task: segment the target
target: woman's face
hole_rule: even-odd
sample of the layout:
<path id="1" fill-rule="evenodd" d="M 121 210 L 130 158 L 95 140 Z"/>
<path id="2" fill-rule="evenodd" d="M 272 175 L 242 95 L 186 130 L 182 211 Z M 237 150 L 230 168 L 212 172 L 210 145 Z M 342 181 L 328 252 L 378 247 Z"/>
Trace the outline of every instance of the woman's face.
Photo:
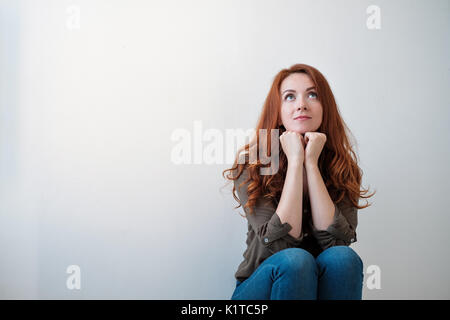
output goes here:
<path id="1" fill-rule="evenodd" d="M 281 85 L 280 91 L 281 97 L 281 120 L 286 130 L 301 133 L 316 131 L 320 126 L 322 122 L 322 117 L 323 111 L 322 106 L 317 96 L 317 92 L 311 79 L 306 73 L 293 73 L 284 79 Z M 294 119 L 300 115 L 305 115 L 311 118 L 304 120 Z"/>

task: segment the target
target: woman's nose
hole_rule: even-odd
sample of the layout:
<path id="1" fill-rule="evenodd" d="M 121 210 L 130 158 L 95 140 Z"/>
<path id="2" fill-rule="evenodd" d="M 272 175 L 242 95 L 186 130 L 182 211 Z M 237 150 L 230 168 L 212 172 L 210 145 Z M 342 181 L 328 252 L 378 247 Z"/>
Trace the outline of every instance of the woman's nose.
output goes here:
<path id="1" fill-rule="evenodd" d="M 296 107 L 296 110 L 300 110 L 301 112 L 302 107 L 305 111 L 307 108 L 307 107 L 306 103 L 300 103 L 302 104 L 298 104 Z"/>
<path id="2" fill-rule="evenodd" d="M 296 108 L 296 110 L 301 110 L 302 107 L 305 108 L 307 107 L 306 101 L 302 95 L 301 95 L 297 101 Z"/>

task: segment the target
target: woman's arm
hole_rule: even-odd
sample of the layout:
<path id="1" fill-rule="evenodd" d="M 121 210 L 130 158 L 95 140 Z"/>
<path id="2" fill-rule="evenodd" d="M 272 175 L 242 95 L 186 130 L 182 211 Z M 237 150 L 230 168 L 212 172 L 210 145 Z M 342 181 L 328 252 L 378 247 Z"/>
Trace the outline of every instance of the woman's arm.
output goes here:
<path id="1" fill-rule="evenodd" d="M 249 208 L 244 206 L 248 201 L 248 190 L 250 182 L 246 180 L 250 177 L 246 168 L 244 170 L 238 179 L 234 180 L 234 184 L 241 204 L 245 212 L 249 224 L 254 231 L 262 245 L 264 246 L 273 254 L 281 250 L 288 248 L 297 247 L 303 243 L 303 235 L 298 238 L 293 237 L 289 232 L 293 227 L 288 223 L 282 223 L 279 216 L 275 214 L 276 210 L 276 205 L 274 201 L 268 199 L 264 199 L 262 196 L 258 198 L 254 207 L 254 211 L 250 215 Z"/>
<path id="2" fill-rule="evenodd" d="M 285 180 L 281 196 L 276 212 L 282 223 L 289 223 L 292 227 L 288 234 L 295 238 L 300 238 L 302 228 L 303 198 L 303 161 L 301 159 L 294 161 L 289 161 Z"/>
<path id="3" fill-rule="evenodd" d="M 331 198 L 325 185 L 319 169 L 317 165 L 313 164 L 306 164 L 305 169 L 306 167 L 308 186 L 309 196 L 311 207 L 311 214 L 314 227 L 318 230 L 325 230 L 332 224 L 334 216 L 335 210 L 335 206 Z"/>
<path id="4" fill-rule="evenodd" d="M 319 244 L 324 250 L 332 246 L 339 245 L 345 245 L 349 246 L 351 243 L 356 242 L 356 228 L 358 223 L 357 216 L 357 208 L 350 203 L 344 202 L 337 205 L 331 199 L 321 176 L 319 168 L 315 165 L 306 166 L 309 193 L 310 196 L 312 220 L 310 221 L 310 225 Z"/>

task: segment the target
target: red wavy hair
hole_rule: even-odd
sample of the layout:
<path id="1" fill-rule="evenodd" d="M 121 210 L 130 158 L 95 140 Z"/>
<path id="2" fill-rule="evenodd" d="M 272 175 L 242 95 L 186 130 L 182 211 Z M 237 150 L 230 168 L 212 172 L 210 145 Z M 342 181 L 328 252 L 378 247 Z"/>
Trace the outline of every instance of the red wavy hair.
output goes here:
<path id="1" fill-rule="evenodd" d="M 294 64 L 290 68 L 281 70 L 275 77 L 270 90 L 265 100 L 262 111 L 255 129 L 256 134 L 261 129 L 267 129 L 267 137 L 261 141 L 258 134 L 247 144 L 239 149 L 232 168 L 224 170 L 222 174 L 224 178 L 231 180 L 237 180 L 246 167 L 250 177 L 237 187 L 250 182 L 247 190 L 248 200 L 245 206 L 252 212 L 258 198 L 262 197 L 272 199 L 280 199 L 287 168 L 287 158 L 280 144 L 279 153 L 279 169 L 277 173 L 272 175 L 259 175 L 260 168 L 270 166 L 270 164 L 261 164 L 259 157 L 255 163 L 249 163 L 246 159 L 242 162 L 241 151 L 249 153 L 259 149 L 261 143 L 265 143 L 261 146 L 269 156 L 271 148 L 271 141 L 270 137 L 271 129 L 280 129 L 278 137 L 285 131 L 284 126 L 277 126 L 281 121 L 280 115 L 281 103 L 280 86 L 284 79 L 292 73 L 306 73 L 314 83 L 323 109 L 323 120 L 317 131 L 326 134 L 327 138 L 326 142 L 318 160 L 318 165 L 328 191 L 334 203 L 345 201 L 349 202 L 358 209 L 367 208 L 370 204 L 359 206 L 359 198 L 371 198 L 375 193 L 366 196 L 369 190 L 361 189 L 362 171 L 358 165 L 358 159 L 349 142 L 350 131 L 340 115 L 333 93 L 325 77 L 314 67 L 304 64 Z M 234 185 L 232 195 L 239 204 L 235 209 L 242 205 L 240 201 L 235 194 L 236 189 Z M 225 176 L 226 171 L 237 173 Z"/>

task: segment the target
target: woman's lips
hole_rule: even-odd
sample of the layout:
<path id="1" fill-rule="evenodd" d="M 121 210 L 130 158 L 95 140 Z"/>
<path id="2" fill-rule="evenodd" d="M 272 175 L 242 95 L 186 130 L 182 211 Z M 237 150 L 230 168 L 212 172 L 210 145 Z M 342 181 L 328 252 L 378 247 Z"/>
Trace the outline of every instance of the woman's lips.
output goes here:
<path id="1" fill-rule="evenodd" d="M 302 121 L 312 119 L 309 117 L 298 117 L 293 120 Z"/>

